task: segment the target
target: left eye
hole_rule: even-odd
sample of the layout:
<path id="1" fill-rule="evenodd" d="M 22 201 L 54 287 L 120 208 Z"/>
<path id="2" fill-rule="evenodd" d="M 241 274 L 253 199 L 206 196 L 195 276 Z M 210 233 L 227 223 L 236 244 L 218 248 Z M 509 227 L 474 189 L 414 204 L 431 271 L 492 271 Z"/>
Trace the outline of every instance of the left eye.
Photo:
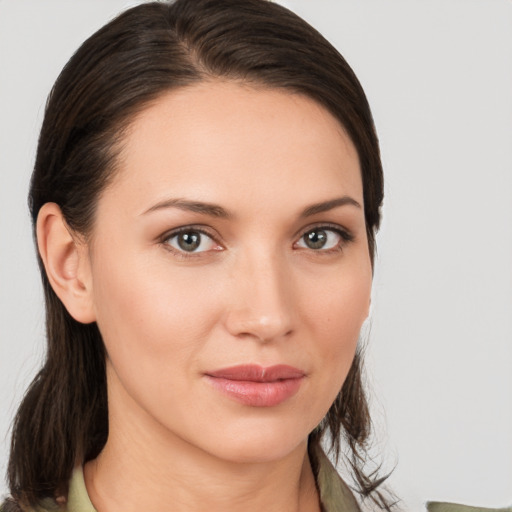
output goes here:
<path id="1" fill-rule="evenodd" d="M 194 253 L 208 251 L 214 249 L 217 245 L 211 237 L 201 231 L 195 230 L 187 230 L 174 234 L 167 238 L 166 243 L 170 245 L 173 248 L 181 252 Z"/>
<path id="2" fill-rule="evenodd" d="M 316 228 L 306 232 L 299 240 L 296 245 L 299 247 L 315 250 L 326 250 L 334 248 L 339 245 L 342 238 L 341 234 L 333 229 L 321 228 Z"/>

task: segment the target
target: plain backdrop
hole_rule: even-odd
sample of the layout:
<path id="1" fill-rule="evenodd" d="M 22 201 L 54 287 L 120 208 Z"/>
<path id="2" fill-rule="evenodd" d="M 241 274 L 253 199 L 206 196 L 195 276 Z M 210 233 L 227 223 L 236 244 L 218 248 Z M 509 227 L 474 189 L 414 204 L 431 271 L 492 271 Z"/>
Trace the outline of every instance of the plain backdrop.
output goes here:
<path id="1" fill-rule="evenodd" d="M 313 24 L 338 48 L 352 66 L 367 92 L 381 141 L 386 180 L 384 219 L 379 241 L 367 362 L 378 440 L 388 468 L 397 465 L 390 482 L 408 510 L 421 510 L 426 500 L 447 500 L 495 507 L 512 504 L 512 3 L 508 0 L 288 0 L 282 2 Z M 0 472 L 4 472 L 8 455 L 8 431 L 18 402 L 40 363 L 44 344 L 44 316 L 41 290 L 26 205 L 26 194 L 46 97 L 60 69 L 83 40 L 126 6 L 137 3 L 123 0 L 0 0 Z M 6 493 L 6 485 L 0 481 L 0 494 Z"/>

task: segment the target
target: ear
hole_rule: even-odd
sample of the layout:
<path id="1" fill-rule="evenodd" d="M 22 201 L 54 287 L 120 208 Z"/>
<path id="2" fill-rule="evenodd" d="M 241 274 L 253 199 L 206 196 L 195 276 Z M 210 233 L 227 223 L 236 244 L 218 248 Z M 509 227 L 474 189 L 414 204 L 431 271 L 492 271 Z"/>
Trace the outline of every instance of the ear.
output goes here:
<path id="1" fill-rule="evenodd" d="M 80 323 L 90 323 L 96 320 L 93 305 L 91 269 L 87 245 L 78 236 L 74 236 L 67 224 L 58 205 L 54 203 L 46 203 L 41 208 L 38 215 L 36 228 L 38 249 L 41 257 L 50 283 L 54 291 L 72 317 Z"/>

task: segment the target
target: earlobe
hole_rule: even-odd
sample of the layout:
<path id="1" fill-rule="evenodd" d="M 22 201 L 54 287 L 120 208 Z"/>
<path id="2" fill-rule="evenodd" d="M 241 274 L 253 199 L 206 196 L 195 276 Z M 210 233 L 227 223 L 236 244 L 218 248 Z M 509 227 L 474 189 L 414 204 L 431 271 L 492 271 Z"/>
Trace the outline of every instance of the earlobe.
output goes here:
<path id="1" fill-rule="evenodd" d="M 50 283 L 54 291 L 62 302 L 69 313 L 74 319 L 82 323 L 90 323 L 95 321 L 95 317 L 92 296 L 92 284 L 89 259 L 86 245 L 73 236 L 65 221 L 59 206 L 54 203 L 45 203 L 39 211 L 36 228 L 38 249 Z"/>

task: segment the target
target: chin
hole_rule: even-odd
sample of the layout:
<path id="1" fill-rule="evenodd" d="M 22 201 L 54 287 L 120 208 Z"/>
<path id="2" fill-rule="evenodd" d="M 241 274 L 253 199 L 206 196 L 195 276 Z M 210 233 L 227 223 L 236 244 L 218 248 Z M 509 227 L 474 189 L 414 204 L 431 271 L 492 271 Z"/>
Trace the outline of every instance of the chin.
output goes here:
<path id="1" fill-rule="evenodd" d="M 218 439 L 218 432 L 215 440 L 206 450 L 215 457 L 235 463 L 242 463 L 246 464 L 272 462 L 286 457 L 301 447 L 306 447 L 309 431 L 296 432 L 282 424 L 278 426 L 270 424 L 264 425 L 255 425 L 249 429 L 230 431 L 226 429 L 222 438 Z"/>

